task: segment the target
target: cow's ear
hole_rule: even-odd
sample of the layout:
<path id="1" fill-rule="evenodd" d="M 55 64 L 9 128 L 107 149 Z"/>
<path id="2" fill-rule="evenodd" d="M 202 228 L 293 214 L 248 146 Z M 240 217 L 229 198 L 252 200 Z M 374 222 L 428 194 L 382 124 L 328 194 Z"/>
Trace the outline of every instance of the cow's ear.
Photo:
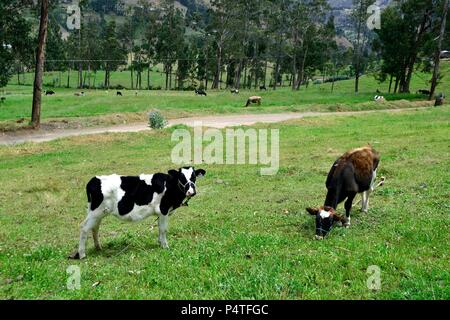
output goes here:
<path id="1" fill-rule="evenodd" d="M 206 171 L 202 169 L 197 169 L 199 170 L 195 170 L 195 174 L 197 178 L 200 178 L 206 175 Z"/>
<path id="2" fill-rule="evenodd" d="M 311 208 L 306 208 L 306 211 L 312 215 L 317 215 L 320 211 L 320 209 L 318 208 L 313 208 L 309 207 Z"/>
<path id="3" fill-rule="evenodd" d="M 173 177 L 178 177 L 178 173 L 180 173 L 176 170 L 170 170 L 169 169 L 168 174 Z"/>

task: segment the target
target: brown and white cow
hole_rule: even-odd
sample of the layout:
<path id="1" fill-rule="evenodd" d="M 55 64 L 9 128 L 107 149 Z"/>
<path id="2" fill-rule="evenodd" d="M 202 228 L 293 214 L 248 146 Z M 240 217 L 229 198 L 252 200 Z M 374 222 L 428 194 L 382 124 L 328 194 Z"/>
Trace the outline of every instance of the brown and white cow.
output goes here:
<path id="1" fill-rule="evenodd" d="M 358 193 L 362 193 L 362 211 L 367 213 L 369 204 L 369 196 L 373 190 L 380 158 L 379 153 L 370 146 L 354 149 L 346 153 L 335 161 L 328 175 L 326 182 L 326 186 L 328 190 L 324 205 L 318 208 L 307 208 L 306 210 L 312 215 L 316 216 L 316 239 L 323 239 L 331 229 L 334 223 L 340 221 L 346 227 L 350 227 L 350 214 L 354 198 Z M 346 211 L 346 217 L 339 216 L 336 211 L 338 204 L 344 201 L 346 200 L 344 207 Z"/>

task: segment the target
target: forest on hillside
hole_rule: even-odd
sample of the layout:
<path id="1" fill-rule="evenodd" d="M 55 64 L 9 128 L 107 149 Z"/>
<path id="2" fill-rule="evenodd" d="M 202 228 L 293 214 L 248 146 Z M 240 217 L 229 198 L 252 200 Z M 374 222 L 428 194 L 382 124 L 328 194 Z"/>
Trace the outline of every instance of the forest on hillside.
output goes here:
<path id="1" fill-rule="evenodd" d="M 347 14 L 349 23 L 345 35 L 336 25 L 337 16 L 327 0 L 222 0 L 200 1 L 191 0 L 169 1 L 80 0 L 80 29 L 71 30 L 67 26 L 67 6 L 71 1 L 60 0 L 51 2 L 46 53 L 45 71 L 73 71 L 77 78 L 78 88 L 100 87 L 109 89 L 111 72 L 127 69 L 131 71 L 131 89 L 153 89 L 149 80 L 151 72 L 163 72 L 165 76 L 165 89 L 190 89 L 200 87 L 211 89 L 265 87 L 277 88 L 285 78 L 294 91 L 320 74 L 324 81 L 336 81 L 342 79 L 355 78 L 355 91 L 358 92 L 358 78 L 364 73 L 373 73 L 381 81 L 389 81 L 393 92 L 408 92 L 412 73 L 418 69 L 428 71 L 432 70 L 441 25 L 444 0 L 414 0 L 383 2 L 385 6 L 381 12 L 381 28 L 372 30 L 367 27 L 368 10 L 373 1 L 353 0 Z M 33 1 L 4 0 L 0 6 L 0 14 L 5 17 L 0 26 L 1 59 L 2 77 L 0 85 L 4 87 L 12 75 L 33 71 L 34 65 L 39 11 Z M 94 85 L 86 80 L 86 75 L 102 70 L 105 78 Z M 449 49 L 450 38 L 446 36 L 441 47 Z M 446 35 L 450 28 L 447 23 Z"/>

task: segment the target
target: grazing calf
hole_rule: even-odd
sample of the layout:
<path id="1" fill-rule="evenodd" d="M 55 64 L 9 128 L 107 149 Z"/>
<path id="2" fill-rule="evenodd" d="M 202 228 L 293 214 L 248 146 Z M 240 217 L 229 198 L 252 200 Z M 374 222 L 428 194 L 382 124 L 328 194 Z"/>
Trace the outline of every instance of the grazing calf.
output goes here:
<path id="1" fill-rule="evenodd" d="M 189 199 L 196 195 L 196 179 L 205 175 L 206 171 L 201 169 L 196 170 L 192 167 L 185 167 L 178 170 L 170 170 L 168 174 L 158 173 L 150 175 L 128 176 L 111 175 L 107 176 L 98 176 L 91 179 L 86 188 L 88 201 L 87 219 L 81 225 L 79 248 L 69 257 L 73 259 L 81 259 L 86 258 L 85 247 L 88 234 L 92 231 L 95 246 L 97 250 L 101 249 L 99 241 L 99 227 L 102 219 L 111 214 L 123 221 L 134 222 L 141 221 L 153 215 L 159 216 L 159 242 L 162 248 L 168 249 L 167 237 L 168 218 L 174 210 L 180 207 L 187 198 L 186 204 Z"/>
<path id="2" fill-rule="evenodd" d="M 437 106 L 442 106 L 444 104 L 445 98 L 444 94 L 442 93 L 438 93 L 440 94 L 436 95 L 435 106 L 434 104 L 435 108 Z"/>
<path id="3" fill-rule="evenodd" d="M 119 91 L 117 91 L 116 96 L 123 96 L 121 92 Z"/>
<path id="4" fill-rule="evenodd" d="M 266 85 L 265 87 L 264 85 L 259 87 L 261 91 L 262 90 L 267 91 Z"/>
<path id="5" fill-rule="evenodd" d="M 245 106 L 246 107 L 247 107 L 251 104 L 255 104 L 255 103 L 259 105 L 257 106 L 261 105 L 262 99 L 260 96 L 251 96 L 253 97 L 249 97 Z"/>
<path id="6" fill-rule="evenodd" d="M 374 97 L 374 101 L 377 102 L 384 102 L 385 100 L 384 96 L 377 95 Z"/>
<path id="7" fill-rule="evenodd" d="M 207 94 L 205 90 L 203 89 L 195 89 L 195 91 L 196 95 L 207 96 Z"/>
<path id="8" fill-rule="evenodd" d="M 429 90 L 423 89 L 421 89 L 417 91 L 416 94 L 430 95 L 431 92 Z"/>
<path id="9" fill-rule="evenodd" d="M 349 151 L 335 161 L 328 175 L 326 182 L 326 186 L 328 190 L 325 201 L 324 206 L 317 208 L 307 208 L 306 210 L 312 215 L 316 216 L 316 239 L 323 239 L 331 229 L 334 222 L 341 221 L 344 226 L 350 227 L 350 214 L 353 201 L 357 193 L 362 193 L 362 211 L 367 213 L 369 204 L 369 197 L 373 189 L 380 158 L 379 153 L 369 146 Z M 336 213 L 337 205 L 347 199 L 345 206 L 346 214 L 345 218 Z"/>
<path id="10" fill-rule="evenodd" d="M 77 96 L 85 96 L 85 93 L 83 92 L 78 92 L 73 95 Z"/>
<path id="11" fill-rule="evenodd" d="M 45 94 L 47 96 L 55 95 L 55 92 L 51 90 L 47 90 Z"/>
<path id="12" fill-rule="evenodd" d="M 229 91 L 233 94 L 239 94 L 239 90 L 237 89 L 232 89 Z"/>

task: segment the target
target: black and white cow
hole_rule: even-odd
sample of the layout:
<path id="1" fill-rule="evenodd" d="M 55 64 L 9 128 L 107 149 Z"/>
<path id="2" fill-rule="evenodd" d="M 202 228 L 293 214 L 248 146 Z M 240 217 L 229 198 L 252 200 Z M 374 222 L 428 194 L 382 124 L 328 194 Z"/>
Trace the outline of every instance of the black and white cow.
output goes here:
<path id="1" fill-rule="evenodd" d="M 374 185 L 380 160 L 380 154 L 370 146 L 354 149 L 346 153 L 336 160 L 330 170 L 326 182 L 327 194 L 323 207 L 305 209 L 311 214 L 316 217 L 316 239 L 323 239 L 331 229 L 335 222 L 340 221 L 346 227 L 350 227 L 350 214 L 354 198 L 358 193 L 362 193 L 362 206 L 361 211 L 367 212 L 369 204 L 369 197 L 374 188 Z M 338 215 L 336 211 L 338 204 L 344 201 L 345 201 L 346 218 Z"/>
<path id="2" fill-rule="evenodd" d="M 206 171 L 202 169 L 196 170 L 192 167 L 185 167 L 178 170 L 170 170 L 168 174 L 160 173 L 136 176 L 121 176 L 117 175 L 99 176 L 92 178 L 87 185 L 86 189 L 88 201 L 87 217 L 81 226 L 79 249 L 69 257 L 73 259 L 82 259 L 86 257 L 85 247 L 88 234 L 92 231 L 95 246 L 97 250 L 101 249 L 99 241 L 99 227 L 102 219 L 110 214 L 124 221 L 133 222 L 141 221 L 153 215 L 159 217 L 159 242 L 162 248 L 168 249 L 167 235 L 169 215 L 183 204 L 186 199 L 188 200 L 196 195 L 196 179 L 205 175 Z"/>

